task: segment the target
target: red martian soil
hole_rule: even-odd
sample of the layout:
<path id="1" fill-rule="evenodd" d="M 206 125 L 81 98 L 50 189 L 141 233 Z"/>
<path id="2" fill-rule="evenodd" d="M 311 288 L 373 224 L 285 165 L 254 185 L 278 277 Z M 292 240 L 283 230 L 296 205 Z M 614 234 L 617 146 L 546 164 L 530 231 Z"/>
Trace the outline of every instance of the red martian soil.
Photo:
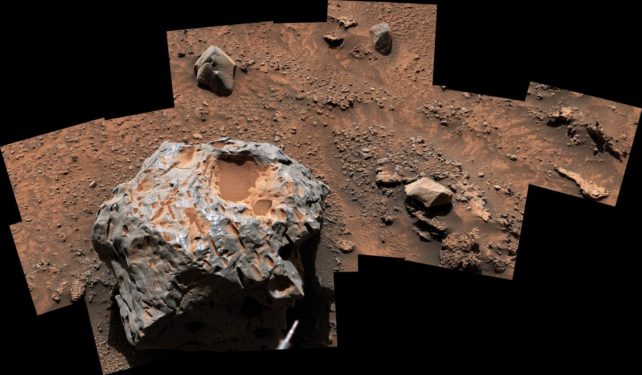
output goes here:
<path id="1" fill-rule="evenodd" d="M 1 147 L 23 220 L 11 228 L 37 312 L 43 313 L 86 298 L 104 373 L 109 373 L 157 358 L 158 352 L 132 352 L 125 340 L 111 299 L 115 280 L 91 247 L 92 226 L 98 208 L 116 185 L 132 178 L 149 155 L 165 140 L 202 143 L 225 136 L 244 140 L 274 143 L 310 169 L 330 187 L 322 232 L 316 248 L 315 270 L 320 284 L 298 306 L 310 319 L 300 321 L 296 344 L 304 348 L 337 344 L 333 298 L 333 271 L 355 271 L 357 253 L 397 257 L 437 265 L 442 242 L 430 237 L 407 210 L 403 183 L 385 187 L 376 181 L 386 176 L 409 182 L 425 175 L 454 190 L 453 206 L 436 217 L 453 232 L 475 234 L 484 275 L 511 278 L 529 183 L 580 197 L 580 186 L 556 170 L 570 171 L 609 193 L 600 203 L 615 204 L 640 113 L 640 109 L 532 82 L 525 102 L 467 93 L 432 85 L 436 6 L 356 2 L 329 2 L 329 22 L 298 24 L 257 23 L 167 32 L 175 108 L 110 120 L 101 119 Z M 232 94 L 224 98 L 196 85 L 193 63 L 209 45 L 218 45 L 239 64 Z M 233 199 L 243 199 L 251 187 L 242 180 L 253 180 L 259 172 L 247 166 L 219 164 L 220 172 L 229 177 L 221 190 Z M 368 31 L 371 26 L 386 21 L 393 34 L 392 52 L 385 57 L 374 50 Z M 597 122 L 620 156 L 620 161 L 586 130 Z M 331 48 L 322 36 L 331 34 L 344 40 L 340 46 Z M 358 25 L 344 29 L 337 19 L 353 19 Z"/>

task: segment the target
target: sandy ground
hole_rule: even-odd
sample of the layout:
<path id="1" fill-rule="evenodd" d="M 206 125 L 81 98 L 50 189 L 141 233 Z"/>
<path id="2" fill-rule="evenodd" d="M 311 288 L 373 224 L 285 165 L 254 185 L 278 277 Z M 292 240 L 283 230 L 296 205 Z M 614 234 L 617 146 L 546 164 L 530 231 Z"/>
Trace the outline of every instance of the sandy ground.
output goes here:
<path id="1" fill-rule="evenodd" d="M 333 19 L 325 23 L 295 24 L 249 24 L 168 32 L 175 108 L 112 120 L 98 120 L 1 147 L 23 220 L 11 228 L 38 314 L 61 307 L 86 296 L 103 369 L 108 373 L 153 359 L 159 353 L 129 351 L 112 308 L 111 294 L 115 281 L 91 248 L 91 230 L 96 210 L 116 185 L 133 177 L 143 161 L 165 140 L 201 143 L 223 137 L 274 143 L 308 167 L 331 188 L 322 233 L 318 243 L 311 244 L 309 252 L 316 252 L 315 282 L 297 309 L 312 317 L 299 329 L 299 346 L 324 346 L 336 344 L 333 298 L 333 271 L 355 271 L 357 253 L 399 257 L 439 265 L 440 240 L 423 241 L 417 234 L 416 219 L 407 212 L 403 185 L 384 187 L 375 182 L 379 170 L 410 180 L 427 175 L 456 191 L 453 207 L 437 215 L 454 232 L 476 232 L 484 260 L 483 274 L 511 278 L 528 184 L 533 184 L 581 197 L 578 185 L 556 173 L 555 166 L 570 169 L 609 191 L 605 204 L 615 204 L 627 160 L 598 150 L 585 125 L 598 122 L 619 151 L 629 151 L 640 114 L 640 109 L 533 83 L 524 102 L 455 91 L 432 85 L 436 5 L 330 2 L 329 15 L 352 17 L 359 25 L 345 30 Z M 234 92 L 225 98 L 196 86 L 192 64 L 209 45 L 217 45 L 241 64 L 247 64 L 247 72 L 237 71 Z M 369 27 L 385 20 L 393 31 L 393 52 L 386 57 L 374 51 L 368 33 Z M 563 107 L 572 111 L 571 125 L 549 126 L 547 116 Z M 332 33 L 345 37 L 342 46 L 331 49 L 321 36 Z"/>

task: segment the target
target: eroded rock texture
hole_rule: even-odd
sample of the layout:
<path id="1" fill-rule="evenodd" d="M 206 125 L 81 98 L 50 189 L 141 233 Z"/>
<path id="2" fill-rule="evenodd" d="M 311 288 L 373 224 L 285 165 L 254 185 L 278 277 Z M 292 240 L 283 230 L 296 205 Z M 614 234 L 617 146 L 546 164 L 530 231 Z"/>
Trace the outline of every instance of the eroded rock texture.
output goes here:
<path id="1" fill-rule="evenodd" d="M 269 144 L 222 139 L 208 144 L 194 145 L 166 142 L 147 160 L 133 179 L 116 187 L 113 197 L 100 207 L 93 230 L 92 245 L 118 278 L 118 292 L 116 299 L 127 337 L 131 344 L 141 348 L 215 349 L 250 349 L 275 347 L 285 328 L 285 310 L 297 299 L 303 296 L 302 269 L 299 252 L 303 243 L 320 230 L 324 199 L 329 191 L 325 184 L 314 179 L 309 169 L 287 156 L 278 148 Z"/>
<path id="2" fill-rule="evenodd" d="M 440 252 L 440 263 L 449 268 L 461 270 L 476 273 L 481 272 L 482 258 L 481 260 L 479 245 L 477 237 L 475 233 L 462 233 L 458 232 L 449 234 L 442 242 L 442 248 Z"/>
<path id="3" fill-rule="evenodd" d="M 595 200 L 600 200 L 606 198 L 610 193 L 608 190 L 598 185 L 590 180 L 585 179 L 579 174 L 566 169 L 561 167 L 556 167 L 555 169 L 560 175 L 569 179 L 575 182 L 578 186 L 582 195 L 587 198 Z"/>

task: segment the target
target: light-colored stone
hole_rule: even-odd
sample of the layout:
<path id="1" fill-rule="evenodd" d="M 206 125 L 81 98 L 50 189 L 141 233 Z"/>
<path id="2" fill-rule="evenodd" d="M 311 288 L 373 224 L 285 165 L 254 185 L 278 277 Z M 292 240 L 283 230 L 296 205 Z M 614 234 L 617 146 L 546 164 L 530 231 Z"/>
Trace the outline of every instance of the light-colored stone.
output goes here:
<path id="1" fill-rule="evenodd" d="M 591 138 L 595 143 L 597 150 L 601 152 L 606 151 L 614 157 L 620 161 L 625 154 L 625 153 L 614 146 L 614 141 L 612 137 L 608 136 L 605 132 L 604 128 L 597 122 L 594 124 L 590 124 L 586 126 L 587 132 Z"/>
<path id="2" fill-rule="evenodd" d="M 387 23 L 383 22 L 373 26 L 369 31 L 375 50 L 384 55 L 388 55 L 391 51 L 392 45 L 392 36 L 390 28 Z"/>
<path id="3" fill-rule="evenodd" d="M 422 203 L 427 208 L 442 206 L 451 203 L 453 194 L 451 190 L 429 178 L 424 177 L 405 186 L 405 192 L 408 197 L 415 199 Z"/>
<path id="4" fill-rule="evenodd" d="M 609 192 L 606 188 L 601 187 L 592 181 L 584 179 L 580 174 L 571 171 L 561 167 L 555 167 L 555 169 L 560 175 L 569 179 L 573 181 L 577 184 L 580 189 L 581 194 L 585 197 L 595 200 L 600 200 L 605 198 L 609 196 Z"/>
<path id="5" fill-rule="evenodd" d="M 285 332 L 285 310 L 303 295 L 302 269 L 300 249 L 306 240 L 320 231 L 323 202 L 330 189 L 313 177 L 310 170 L 284 154 L 278 147 L 268 144 L 223 139 L 200 145 L 165 142 L 144 163 L 135 178 L 115 188 L 113 197 L 100 206 L 94 226 L 92 242 L 101 259 L 111 268 L 118 280 L 117 302 L 128 341 L 137 348 L 210 349 L 246 349 L 273 348 Z"/>
<path id="6" fill-rule="evenodd" d="M 343 44 L 344 38 L 343 36 L 339 35 L 332 33 L 334 34 L 329 34 L 323 35 L 323 39 L 325 40 L 329 47 L 334 48 L 341 46 Z"/>
<path id="7" fill-rule="evenodd" d="M 336 242 L 337 246 L 338 249 L 343 253 L 350 253 L 354 251 L 356 246 L 353 242 L 343 239 L 341 239 Z"/>
<path id="8" fill-rule="evenodd" d="M 484 199 L 480 197 L 473 197 L 470 201 L 470 205 L 472 213 L 479 217 L 486 222 L 490 219 L 491 215 L 490 211 L 486 207 L 486 203 Z"/>
<path id="9" fill-rule="evenodd" d="M 219 96 L 227 96 L 231 94 L 233 89 L 236 70 L 236 65 L 233 59 L 217 46 L 209 46 L 205 52 L 199 57 L 194 66 L 194 73 L 197 78 L 197 83 L 201 86 L 207 87 Z"/>
<path id="10" fill-rule="evenodd" d="M 391 172 L 386 170 L 382 170 L 378 172 L 376 176 L 376 180 L 377 184 L 387 186 L 392 186 L 400 184 L 402 182 L 402 178 L 395 172 Z"/>

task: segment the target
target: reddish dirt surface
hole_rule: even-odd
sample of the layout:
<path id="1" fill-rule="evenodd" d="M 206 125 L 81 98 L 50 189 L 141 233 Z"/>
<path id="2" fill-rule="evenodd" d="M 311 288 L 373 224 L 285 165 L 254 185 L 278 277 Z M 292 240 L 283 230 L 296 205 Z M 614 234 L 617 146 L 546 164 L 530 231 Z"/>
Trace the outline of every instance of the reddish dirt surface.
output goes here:
<path id="1" fill-rule="evenodd" d="M 640 114 L 639 109 L 543 85 L 531 84 L 526 101 L 522 102 L 449 90 L 432 84 L 436 7 L 430 5 L 330 2 L 329 15 L 352 17 L 359 25 L 345 30 L 335 21 L 304 24 L 254 24 L 171 31 L 168 36 L 175 108 L 112 120 L 98 120 L 5 146 L 2 150 L 23 220 L 11 228 L 38 314 L 63 306 L 85 294 L 104 371 L 108 373 L 151 360 L 159 354 L 129 350 L 112 306 L 111 293 L 115 281 L 91 248 L 91 230 L 96 210 L 117 184 L 132 178 L 146 158 L 165 140 L 199 143 L 225 137 L 273 143 L 307 166 L 331 188 L 322 233 L 317 246 L 315 269 L 320 285 L 299 308 L 315 310 L 315 318 L 301 324 L 298 334 L 300 346 L 336 345 L 333 299 L 333 271 L 355 271 L 357 253 L 398 257 L 439 265 L 440 240 L 422 241 L 415 231 L 415 220 L 407 211 L 403 186 L 381 187 L 376 184 L 377 167 L 411 180 L 428 175 L 457 190 L 452 209 L 438 214 L 452 232 L 477 232 L 483 273 L 511 278 L 528 184 L 534 184 L 580 197 L 578 185 L 554 172 L 556 166 L 572 170 L 611 192 L 601 203 L 615 204 L 627 160 L 598 150 L 584 125 L 599 122 L 618 150 L 629 151 Z M 209 45 L 217 45 L 234 59 L 248 66 L 247 73 L 237 70 L 234 92 L 226 98 L 197 87 L 192 64 Z M 393 35 L 392 53 L 384 57 L 373 50 L 368 28 L 383 20 L 390 25 Z M 570 125 L 548 126 L 547 115 L 567 106 L 574 117 Z M 327 33 L 345 37 L 342 47 L 330 48 L 323 38 Z M 485 210 L 491 215 L 487 222 L 478 216 Z"/>

